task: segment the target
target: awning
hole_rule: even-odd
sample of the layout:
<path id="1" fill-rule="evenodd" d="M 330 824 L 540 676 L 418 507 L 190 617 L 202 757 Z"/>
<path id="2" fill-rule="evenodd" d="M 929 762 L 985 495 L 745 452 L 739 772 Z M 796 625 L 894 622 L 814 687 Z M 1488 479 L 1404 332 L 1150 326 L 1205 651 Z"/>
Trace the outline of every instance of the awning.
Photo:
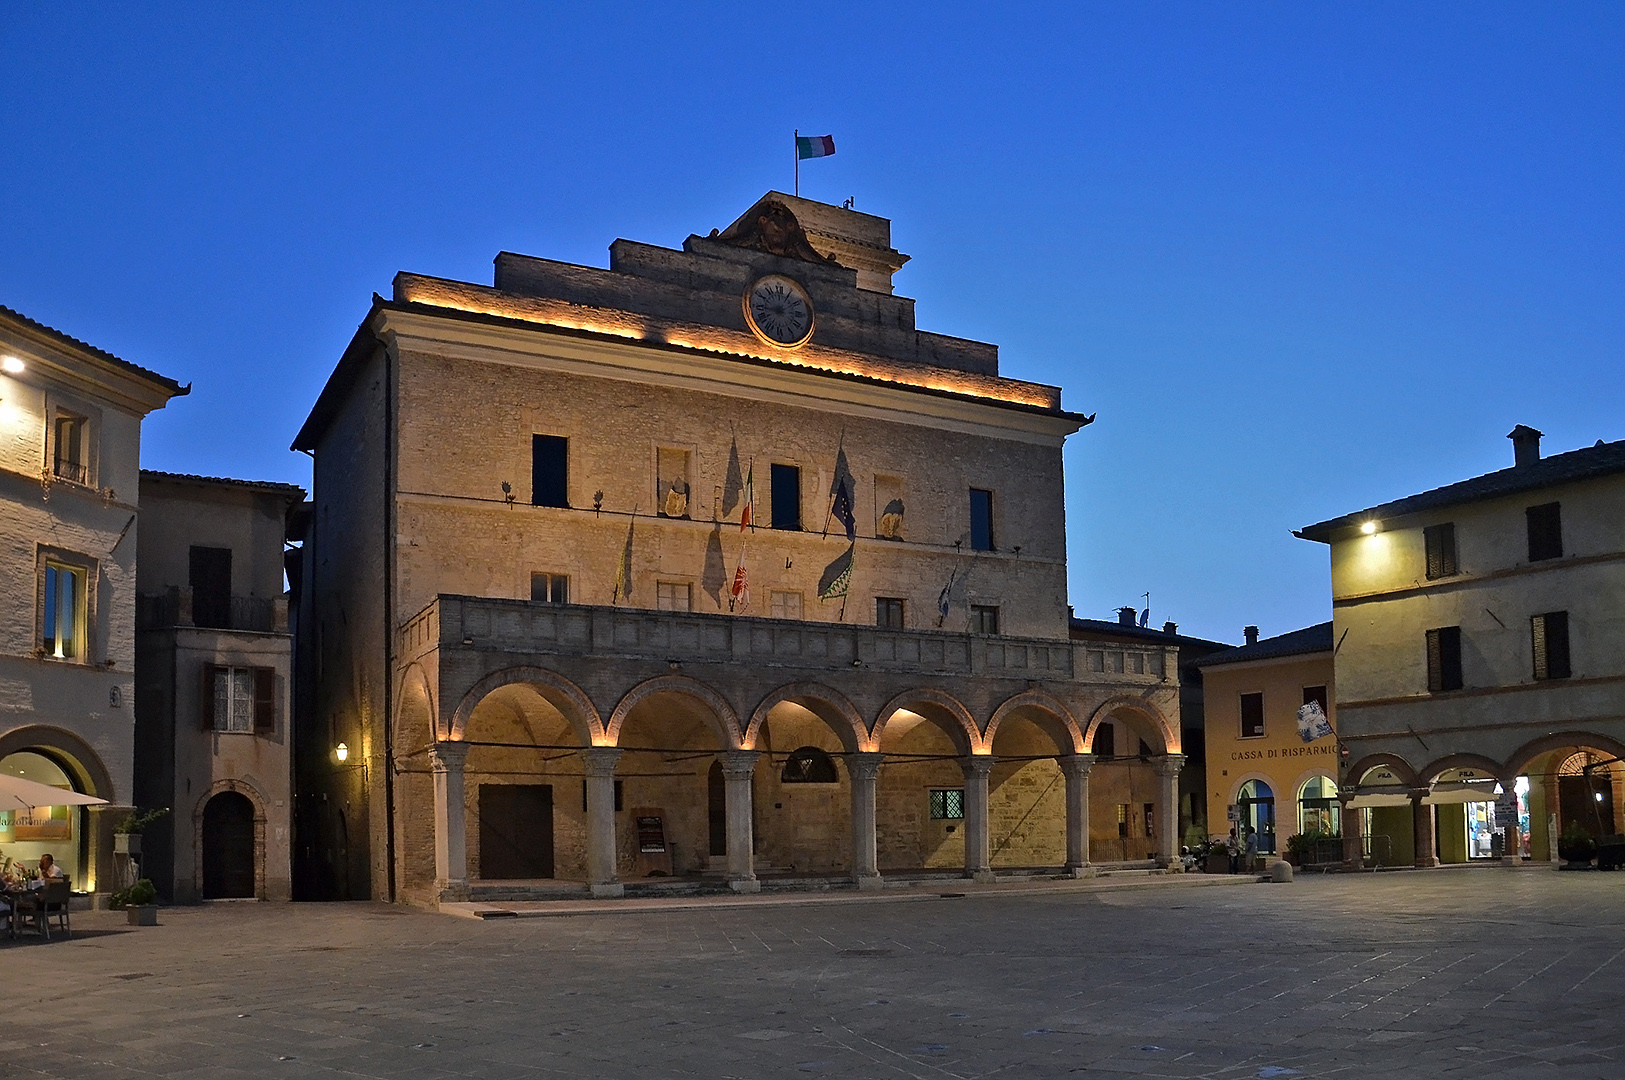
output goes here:
<path id="1" fill-rule="evenodd" d="M 1473 782 L 1446 782 L 1433 785 L 1428 794 L 1422 801 L 1428 805 L 1446 805 L 1482 802 L 1494 802 L 1498 797 L 1497 789 L 1499 785 L 1494 780 Z"/>
<path id="2" fill-rule="evenodd" d="M 1355 796 L 1345 804 L 1350 809 L 1373 808 L 1407 806 L 1411 805 L 1410 789 L 1381 786 L 1373 786 L 1357 789 Z"/>

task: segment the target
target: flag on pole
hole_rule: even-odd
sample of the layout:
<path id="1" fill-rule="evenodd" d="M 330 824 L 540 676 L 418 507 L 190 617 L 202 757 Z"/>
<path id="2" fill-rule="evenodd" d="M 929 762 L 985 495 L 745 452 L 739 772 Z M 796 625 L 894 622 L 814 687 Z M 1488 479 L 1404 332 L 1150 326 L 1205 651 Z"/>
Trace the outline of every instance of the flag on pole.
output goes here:
<path id="1" fill-rule="evenodd" d="M 855 517 L 853 508 L 855 485 L 844 451 L 844 433 L 839 446 L 829 494 L 831 498 L 830 514 L 843 523 L 849 541 L 855 539 Z M 827 518 L 825 532 L 827 536 Z"/>
<path id="2" fill-rule="evenodd" d="M 742 613 L 749 607 L 750 597 L 746 561 L 746 549 L 742 546 L 737 567 L 730 590 L 729 608 L 731 612 Z"/>
<path id="3" fill-rule="evenodd" d="M 722 516 L 725 520 L 739 504 L 744 490 L 744 477 L 741 469 L 736 436 L 731 443 L 725 479 L 721 509 Z"/>
<path id="4" fill-rule="evenodd" d="M 950 609 L 951 592 L 957 576 L 957 565 L 951 572 L 950 578 L 939 594 L 938 602 L 939 618 L 938 628 L 942 628 Z"/>
<path id="5" fill-rule="evenodd" d="M 797 154 L 798 160 L 830 156 L 835 153 L 835 144 L 831 135 L 818 136 L 802 136 L 796 135 Z"/>
<path id="6" fill-rule="evenodd" d="M 632 563 L 635 517 L 635 510 L 633 518 L 629 525 L 623 551 L 618 562 L 612 603 L 618 603 L 620 599 L 631 599 L 633 585 L 633 574 Z"/>
<path id="7" fill-rule="evenodd" d="M 753 479 L 753 461 L 747 472 L 743 486 L 743 506 L 740 522 L 740 531 L 743 532 L 752 525 L 752 519 L 754 498 Z"/>
<path id="8" fill-rule="evenodd" d="M 819 596 L 822 601 L 846 597 L 852 573 L 855 544 L 851 544 L 845 553 L 838 557 L 824 569 L 819 585 Z"/>

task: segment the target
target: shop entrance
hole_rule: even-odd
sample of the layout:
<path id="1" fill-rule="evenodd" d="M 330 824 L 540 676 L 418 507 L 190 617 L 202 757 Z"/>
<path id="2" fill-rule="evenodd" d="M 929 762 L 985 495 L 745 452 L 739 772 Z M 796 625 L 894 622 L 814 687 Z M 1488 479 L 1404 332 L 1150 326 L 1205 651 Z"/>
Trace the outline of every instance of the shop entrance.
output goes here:
<path id="1" fill-rule="evenodd" d="M 1257 839 L 1257 850 L 1259 854 L 1273 854 L 1277 851 L 1275 828 L 1275 802 L 1272 789 L 1263 780 L 1250 780 L 1242 786 L 1237 802 L 1241 824 L 1245 827 L 1250 827 Z"/>
<path id="2" fill-rule="evenodd" d="M 202 825 L 203 899 L 250 899 L 256 896 L 254 844 L 254 809 L 250 799 L 237 792 L 226 791 L 213 796 L 205 806 Z"/>
<path id="3" fill-rule="evenodd" d="M 551 785 L 483 785 L 479 787 L 480 840 L 479 859 L 480 877 L 485 880 L 553 878 L 554 872 L 553 789 Z"/>

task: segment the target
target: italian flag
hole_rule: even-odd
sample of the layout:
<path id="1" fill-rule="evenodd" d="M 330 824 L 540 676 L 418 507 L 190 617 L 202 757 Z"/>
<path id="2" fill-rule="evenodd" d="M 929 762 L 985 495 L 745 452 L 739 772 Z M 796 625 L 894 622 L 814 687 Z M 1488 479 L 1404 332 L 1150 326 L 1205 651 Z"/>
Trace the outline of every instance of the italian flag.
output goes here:
<path id="1" fill-rule="evenodd" d="M 798 136 L 796 138 L 798 160 L 834 155 L 835 151 L 835 145 L 832 136 Z"/>

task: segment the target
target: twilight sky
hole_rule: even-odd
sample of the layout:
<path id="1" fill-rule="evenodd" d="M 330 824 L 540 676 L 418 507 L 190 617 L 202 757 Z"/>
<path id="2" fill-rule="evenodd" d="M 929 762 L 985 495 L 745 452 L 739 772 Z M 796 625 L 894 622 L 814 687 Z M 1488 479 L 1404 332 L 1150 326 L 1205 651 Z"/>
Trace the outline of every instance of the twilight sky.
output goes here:
<path id="1" fill-rule="evenodd" d="M 308 460 L 286 448 L 369 302 L 400 269 L 487 283 L 499 249 L 601 266 L 616 236 L 669 246 L 728 223 L 766 190 L 791 184 L 791 130 L 835 135 L 837 156 L 804 164 L 802 194 L 892 218 L 894 245 L 914 258 L 896 279 L 925 329 L 999 343 L 1004 374 L 1064 386 L 1066 407 L 1100 417 L 1066 448 L 1071 595 L 1078 614 L 1101 618 L 1151 592 L 1153 624 L 1234 642 L 1247 622 L 1271 636 L 1330 617 L 1326 548 L 1291 538 L 1291 528 L 1511 464 L 1506 434 L 1518 422 L 1544 430 L 1547 453 L 1625 437 L 1625 211 L 1625 7 L 1617 4 L 1069 4 L 1028 10 L 936 4 L 883 14 L 873 4 L 715 5 L 696 15 L 663 5 L 439 5 L 435 4 L 13 5 L 0 24 L 0 303 L 196 387 L 146 423 L 143 462 L 150 468 L 309 483 Z"/>

